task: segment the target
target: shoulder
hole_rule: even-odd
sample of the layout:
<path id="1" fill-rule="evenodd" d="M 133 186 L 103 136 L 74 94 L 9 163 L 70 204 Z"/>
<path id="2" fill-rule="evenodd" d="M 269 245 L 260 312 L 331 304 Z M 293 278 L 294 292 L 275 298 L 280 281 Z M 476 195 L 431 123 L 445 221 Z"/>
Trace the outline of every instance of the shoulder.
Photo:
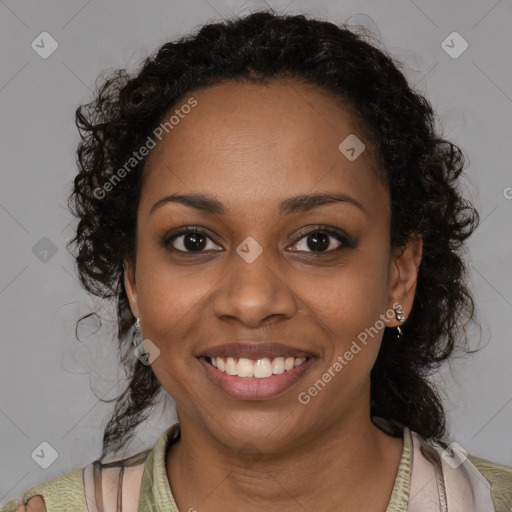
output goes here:
<path id="1" fill-rule="evenodd" d="M 414 458 L 421 463 L 412 465 L 413 474 L 419 475 L 421 483 L 426 480 L 425 487 L 431 481 L 435 481 L 436 467 L 444 476 L 443 488 L 451 491 L 451 502 L 468 505 L 464 510 L 484 510 L 482 503 L 486 506 L 485 510 L 490 510 L 491 503 L 495 512 L 512 512 L 512 466 L 505 465 L 486 460 L 469 453 L 457 443 L 448 439 L 426 439 L 411 430 Z"/>
<path id="2" fill-rule="evenodd" d="M 491 492 L 498 510 L 508 511 L 512 510 L 512 466 L 503 465 L 468 454 L 468 458 L 482 475 L 484 476 L 491 486 Z"/>
<path id="3" fill-rule="evenodd" d="M 24 506 L 27 505 L 26 512 L 50 512 L 64 509 L 62 508 L 64 503 L 74 503 L 73 512 L 87 512 L 82 474 L 84 469 L 77 469 L 70 472 L 33 487 L 26 491 L 21 500 L 12 500 L 5 505 L 5 507 L 0 509 L 0 512 L 17 512 L 25 510 Z"/>
<path id="4" fill-rule="evenodd" d="M 25 512 L 24 506 L 27 505 L 27 512 L 88 512 L 87 502 L 96 503 L 97 496 L 102 501 L 104 510 L 117 510 L 117 500 L 121 498 L 123 503 L 133 504 L 134 511 L 140 498 L 141 483 L 145 475 L 147 485 L 152 486 L 155 468 L 151 467 L 149 473 L 145 471 L 147 461 L 157 459 L 153 464 L 165 475 L 165 468 L 162 464 L 165 455 L 165 448 L 170 440 L 175 440 L 179 434 L 179 423 L 174 423 L 161 436 L 152 449 L 148 449 L 131 456 L 109 462 L 96 460 L 84 467 L 65 474 L 29 489 L 23 496 L 21 500 L 13 500 L 0 507 L 0 512 Z M 158 481 L 164 481 L 163 477 Z"/>

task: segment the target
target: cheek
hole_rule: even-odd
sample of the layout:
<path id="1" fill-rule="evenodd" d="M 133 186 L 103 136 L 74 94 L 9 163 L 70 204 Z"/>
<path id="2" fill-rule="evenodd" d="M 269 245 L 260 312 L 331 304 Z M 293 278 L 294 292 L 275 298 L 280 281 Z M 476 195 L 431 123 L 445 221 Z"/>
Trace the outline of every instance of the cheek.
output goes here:
<path id="1" fill-rule="evenodd" d="M 387 268 L 383 258 L 368 257 L 362 254 L 360 258 L 356 256 L 345 266 L 333 270 L 328 277 L 309 276 L 301 277 L 303 294 L 302 299 L 324 325 L 338 338 L 346 341 L 356 336 L 364 329 L 373 325 L 386 310 L 388 299 Z"/>
<path id="2" fill-rule="evenodd" d="M 198 275 L 182 274 L 172 271 L 169 267 L 161 272 L 156 267 L 152 267 L 151 271 L 142 276 L 138 290 L 141 315 L 144 321 L 144 335 L 154 339 L 158 345 L 162 345 L 161 350 L 170 351 L 184 349 L 187 338 L 186 333 L 194 322 L 197 328 L 197 321 L 206 306 L 205 302 L 211 288 L 208 281 Z"/>
<path id="3" fill-rule="evenodd" d="M 137 290 L 139 307 L 144 338 L 150 339 L 160 350 L 159 356 L 152 364 L 156 376 L 169 394 L 178 396 L 183 392 L 183 388 L 192 388 L 187 383 L 188 376 L 194 374 L 191 370 L 198 362 L 193 355 L 194 348 L 197 344 L 197 338 L 201 323 L 204 319 L 205 311 L 209 308 L 208 298 L 213 287 L 220 277 L 215 279 L 214 272 L 206 270 L 201 271 L 178 267 L 167 262 L 161 256 L 145 254 L 141 249 L 141 256 L 137 264 Z"/>
<path id="4" fill-rule="evenodd" d="M 168 253 L 147 235 L 142 235 L 139 241 L 139 248 L 137 256 L 137 272 L 136 277 L 139 308 L 141 313 L 141 322 L 147 329 L 147 334 L 152 336 L 161 343 L 165 344 L 168 340 L 179 339 L 181 331 L 190 321 L 190 317 L 196 316 L 198 311 L 205 307 L 205 300 L 215 281 L 211 270 L 191 264 L 171 262 Z"/>
<path id="5" fill-rule="evenodd" d="M 311 314 L 315 316 L 315 322 L 319 327 L 325 340 L 325 359 L 322 363 L 321 372 L 329 371 L 340 376 L 337 380 L 340 385 L 342 380 L 346 390 L 365 384 L 377 357 L 384 327 L 382 316 L 387 314 L 388 292 L 386 258 L 376 256 L 384 251 L 361 251 L 344 267 L 332 273 L 329 279 L 308 278 L 303 280 L 304 293 L 302 298 Z"/>
<path id="6" fill-rule="evenodd" d="M 324 361 L 321 361 L 321 373 L 328 372 L 340 375 L 337 380 L 347 391 L 364 383 L 369 375 L 377 357 L 382 337 L 383 325 L 376 325 L 380 314 L 372 315 L 367 303 L 348 299 L 344 297 L 337 302 L 333 299 L 330 303 L 325 305 L 325 309 L 318 311 L 316 323 L 322 327 L 326 335 L 324 346 Z"/>

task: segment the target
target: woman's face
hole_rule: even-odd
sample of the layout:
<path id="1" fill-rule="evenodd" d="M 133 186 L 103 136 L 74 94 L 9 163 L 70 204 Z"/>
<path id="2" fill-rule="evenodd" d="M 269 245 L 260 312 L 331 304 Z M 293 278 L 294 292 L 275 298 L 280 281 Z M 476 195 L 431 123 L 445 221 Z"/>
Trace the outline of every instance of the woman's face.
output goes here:
<path id="1" fill-rule="evenodd" d="M 173 111 L 193 97 L 198 104 L 176 122 L 149 155 L 138 210 L 136 268 L 127 263 L 125 281 L 133 314 L 140 317 L 142 334 L 161 351 L 151 365 L 163 387 L 176 402 L 180 422 L 202 429 L 226 446 L 240 448 L 248 442 L 264 452 L 295 446 L 330 428 L 369 421 L 369 375 L 378 353 L 384 326 L 397 326 L 392 307 L 399 303 L 408 315 L 412 306 L 422 243 L 408 246 L 405 252 L 392 250 L 389 243 L 390 206 L 388 192 L 373 172 L 368 151 L 354 144 L 354 135 L 369 147 L 350 114 L 317 89 L 281 79 L 267 86 L 229 82 L 190 93 Z M 164 200 L 170 196 L 205 195 L 207 199 L 186 205 L 184 200 Z M 327 194 L 344 200 L 301 200 L 292 198 Z M 201 233 L 177 233 L 195 226 Z M 228 375 L 234 372 L 258 377 Z"/>

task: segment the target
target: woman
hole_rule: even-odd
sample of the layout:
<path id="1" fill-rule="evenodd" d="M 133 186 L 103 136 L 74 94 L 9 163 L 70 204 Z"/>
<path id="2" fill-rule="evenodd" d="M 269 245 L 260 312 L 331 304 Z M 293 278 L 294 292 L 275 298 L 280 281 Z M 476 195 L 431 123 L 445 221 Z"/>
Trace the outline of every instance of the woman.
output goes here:
<path id="1" fill-rule="evenodd" d="M 82 135 L 71 207 L 80 220 L 74 241 L 81 282 L 90 293 L 117 300 L 121 357 L 133 377 L 105 430 L 102 459 L 26 491 L 21 501 L 11 501 L 4 510 L 26 510 L 127 511 L 311 510 L 334 511 L 510 511 L 512 506 L 512 468 L 476 458 L 446 438 L 445 414 L 436 390 L 426 377 L 453 352 L 474 312 L 461 251 L 477 224 L 479 215 L 457 190 L 464 162 L 460 149 L 436 134 L 434 114 L 428 100 L 412 90 L 391 58 L 348 28 L 301 16 L 280 16 L 264 11 L 240 19 L 204 26 L 197 34 L 163 45 L 134 77 L 122 71 L 104 82 L 92 103 L 77 109 L 77 123 Z M 104 458 L 124 448 L 162 388 L 175 400 L 179 422 L 169 427 L 151 450 L 106 464 Z"/>

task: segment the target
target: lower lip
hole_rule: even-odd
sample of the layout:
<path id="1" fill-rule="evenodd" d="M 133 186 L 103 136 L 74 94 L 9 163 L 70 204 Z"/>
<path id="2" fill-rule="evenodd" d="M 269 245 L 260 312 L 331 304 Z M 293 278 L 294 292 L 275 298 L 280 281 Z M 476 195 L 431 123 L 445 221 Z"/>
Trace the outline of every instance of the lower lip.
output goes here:
<path id="1" fill-rule="evenodd" d="M 291 370 L 265 378 L 248 378 L 230 375 L 217 369 L 201 357 L 199 360 L 205 370 L 207 375 L 211 381 L 222 389 L 226 394 L 235 399 L 250 400 L 264 400 L 273 398 L 285 392 L 297 382 L 301 379 L 302 375 L 308 370 L 315 361 L 314 357 L 309 358 L 301 365 Z"/>

